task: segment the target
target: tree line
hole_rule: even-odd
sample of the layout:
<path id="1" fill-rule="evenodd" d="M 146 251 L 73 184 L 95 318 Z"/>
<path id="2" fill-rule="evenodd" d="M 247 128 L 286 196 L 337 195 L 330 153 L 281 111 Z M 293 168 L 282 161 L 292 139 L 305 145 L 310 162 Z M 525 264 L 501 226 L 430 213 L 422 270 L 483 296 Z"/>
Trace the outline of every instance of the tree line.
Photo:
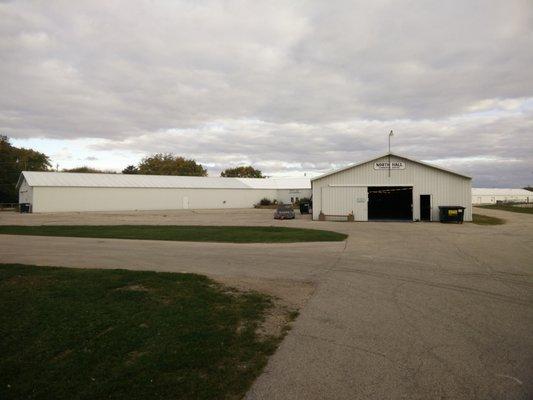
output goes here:
<path id="1" fill-rule="evenodd" d="M 16 185 L 21 171 L 52 171 L 51 159 L 45 154 L 31 149 L 19 148 L 12 145 L 7 136 L 0 135 L 0 203 L 13 203 L 18 202 L 18 192 Z M 136 165 L 130 165 L 122 170 L 122 174 L 165 175 L 194 176 L 207 176 L 207 169 L 193 159 L 189 159 L 169 153 L 158 153 L 144 158 Z M 265 178 L 261 171 L 250 166 L 241 166 L 233 168 L 229 168 L 221 172 L 220 177 Z M 62 169 L 62 172 L 97 173 L 116 173 L 112 171 L 101 170 L 87 166 L 75 167 L 77 168 Z"/>
<path id="2" fill-rule="evenodd" d="M 21 172 L 24 170 L 41 171 L 47 171 L 52 167 L 48 156 L 32 149 L 18 148 L 12 145 L 6 135 L 0 135 L 0 203 L 13 203 L 18 202 L 18 192 L 16 185 Z"/>
<path id="3" fill-rule="evenodd" d="M 131 164 L 121 171 L 125 174 L 164 175 L 197 176 L 207 176 L 207 169 L 194 160 L 185 158 L 168 153 L 159 153 L 157 154 L 143 158 L 137 166 Z M 220 176 L 223 177 L 263 178 L 262 172 L 250 166 L 242 166 L 234 168 L 229 168 L 221 172 Z"/>

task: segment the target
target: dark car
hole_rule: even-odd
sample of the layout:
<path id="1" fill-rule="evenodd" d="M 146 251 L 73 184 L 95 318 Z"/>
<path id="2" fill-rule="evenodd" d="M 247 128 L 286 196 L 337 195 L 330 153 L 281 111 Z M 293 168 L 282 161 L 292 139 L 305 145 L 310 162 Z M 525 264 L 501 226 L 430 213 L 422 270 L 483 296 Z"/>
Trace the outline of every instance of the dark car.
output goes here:
<path id="1" fill-rule="evenodd" d="M 293 219 L 295 218 L 295 214 L 292 205 L 280 204 L 277 208 L 274 214 L 274 219 Z"/>

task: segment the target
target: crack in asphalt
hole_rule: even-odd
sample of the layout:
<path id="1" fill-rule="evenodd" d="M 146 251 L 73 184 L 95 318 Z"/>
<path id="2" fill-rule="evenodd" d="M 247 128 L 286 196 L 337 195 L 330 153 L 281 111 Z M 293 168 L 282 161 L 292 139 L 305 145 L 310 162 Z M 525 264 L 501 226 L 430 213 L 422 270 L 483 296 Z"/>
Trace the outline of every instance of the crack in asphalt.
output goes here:
<path id="1" fill-rule="evenodd" d="M 510 296 L 500 294 L 480 289 L 471 288 L 463 286 L 452 284 L 432 282 L 427 280 L 386 273 L 377 271 L 372 271 L 361 269 L 349 269 L 335 269 L 335 271 L 364 275 L 391 280 L 396 280 L 425 286 L 434 287 L 441 289 L 457 291 L 457 292 L 466 293 L 489 298 L 500 301 L 528 307 L 532 306 L 533 302 L 517 299 Z"/>
<path id="2" fill-rule="evenodd" d="M 344 343 L 340 343 L 332 339 L 325 338 L 313 335 L 300 333 L 294 333 L 294 336 L 304 337 L 308 338 L 322 341 L 333 345 L 339 347 L 347 348 L 385 358 L 392 363 L 396 362 L 384 353 L 362 347 Z"/>

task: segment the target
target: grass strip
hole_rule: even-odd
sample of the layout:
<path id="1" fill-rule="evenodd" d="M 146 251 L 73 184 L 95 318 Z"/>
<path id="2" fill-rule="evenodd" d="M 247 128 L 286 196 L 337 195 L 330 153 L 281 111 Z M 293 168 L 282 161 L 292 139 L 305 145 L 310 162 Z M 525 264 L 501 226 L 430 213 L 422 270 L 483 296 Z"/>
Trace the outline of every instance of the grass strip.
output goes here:
<path id="1" fill-rule="evenodd" d="M 114 270 L 91 270 L 0 264 L 0 395 L 1 399 L 88 399 L 240 399 L 261 371 L 282 337 L 265 337 L 255 333 L 273 302 L 269 296 L 254 292 L 239 292 L 220 285 L 202 275 Z"/>
<path id="2" fill-rule="evenodd" d="M 533 214 L 533 207 L 520 207 L 509 205 L 475 205 L 475 207 L 479 207 L 480 208 L 498 210 L 511 212 L 529 214 Z"/>
<path id="3" fill-rule="evenodd" d="M 506 221 L 503 219 L 484 215 L 478 214 L 473 214 L 473 222 L 474 224 L 483 225 L 500 225 L 505 224 Z"/>
<path id="4" fill-rule="evenodd" d="M 102 238 L 135 239 L 175 241 L 248 243 L 282 243 L 305 242 L 334 241 L 341 241 L 346 239 L 347 235 L 332 231 L 308 229 L 279 227 L 215 226 L 190 226 L 146 225 L 103 225 L 99 226 L 77 225 L 56 225 L 22 226 L 5 225 L 0 227 L 0 234 L 48 236 L 75 237 Z"/>

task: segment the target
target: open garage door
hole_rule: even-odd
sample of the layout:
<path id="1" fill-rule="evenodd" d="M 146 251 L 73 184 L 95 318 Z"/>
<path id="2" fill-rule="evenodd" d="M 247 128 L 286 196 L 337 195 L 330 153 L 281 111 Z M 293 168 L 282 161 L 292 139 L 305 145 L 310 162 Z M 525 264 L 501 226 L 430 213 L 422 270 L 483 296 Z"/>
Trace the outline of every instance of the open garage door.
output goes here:
<path id="1" fill-rule="evenodd" d="M 413 210 L 412 205 L 413 201 L 412 194 L 412 187 L 368 187 L 368 220 L 413 220 Z"/>

